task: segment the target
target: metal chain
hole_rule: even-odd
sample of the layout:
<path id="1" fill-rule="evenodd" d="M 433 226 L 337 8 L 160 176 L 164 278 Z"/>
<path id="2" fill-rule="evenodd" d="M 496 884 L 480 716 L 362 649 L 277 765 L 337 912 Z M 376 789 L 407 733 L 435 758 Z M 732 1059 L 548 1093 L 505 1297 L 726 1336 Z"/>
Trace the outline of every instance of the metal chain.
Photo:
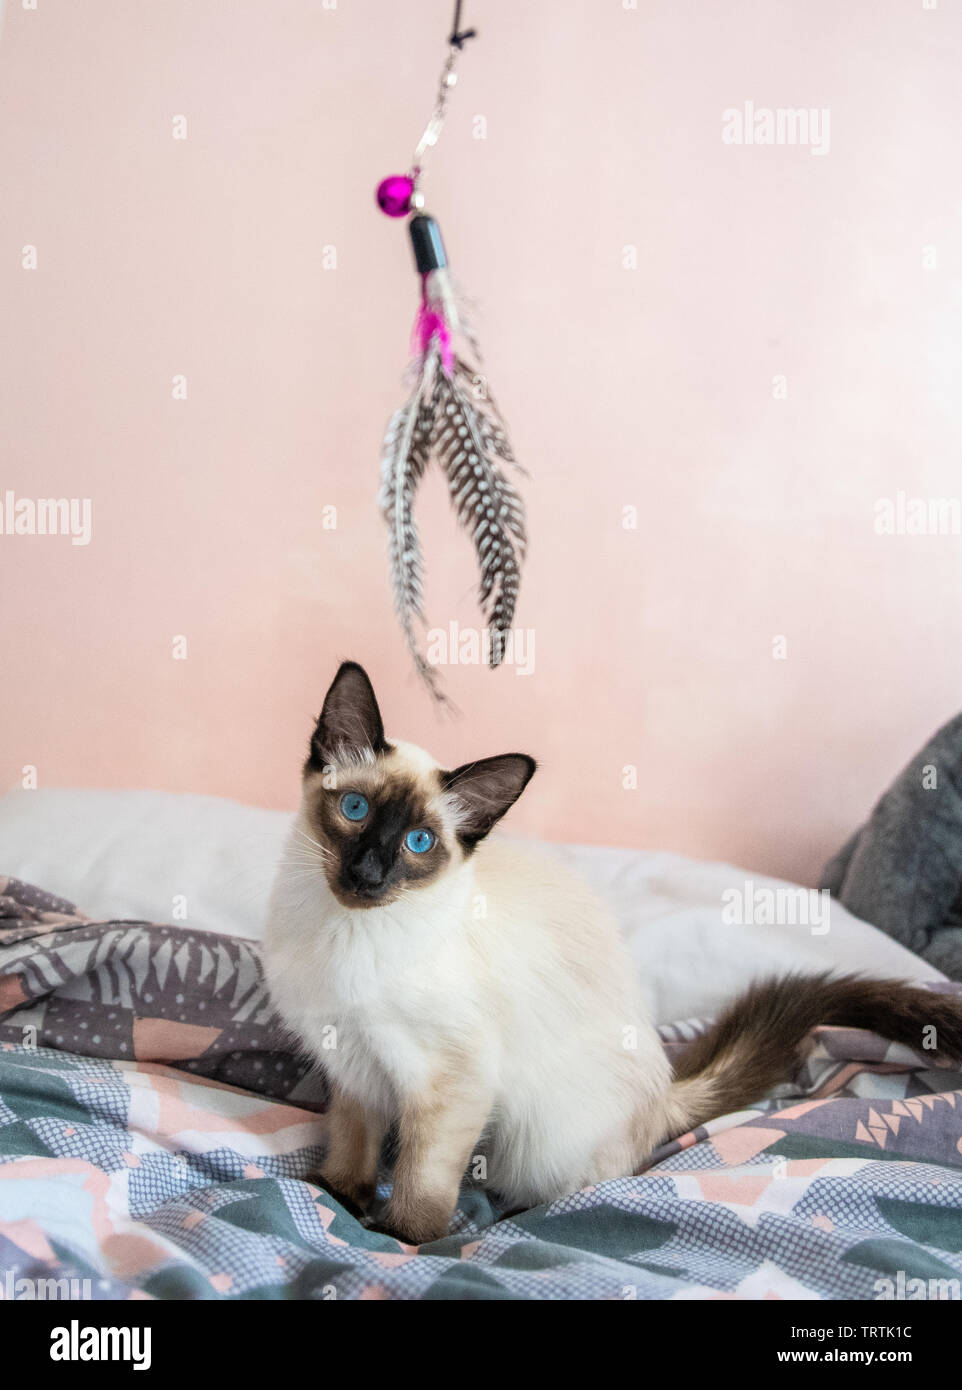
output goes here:
<path id="1" fill-rule="evenodd" d="M 441 73 L 436 100 L 429 120 L 414 151 L 410 175 L 413 184 L 412 207 L 418 208 L 423 205 L 423 197 L 420 192 L 420 181 L 423 169 L 423 161 L 426 151 L 436 145 L 443 127 L 451 92 L 457 82 L 456 63 L 464 42 L 475 35 L 475 30 L 460 31 L 461 0 L 457 0 L 453 26 L 449 41 L 449 52 Z"/>

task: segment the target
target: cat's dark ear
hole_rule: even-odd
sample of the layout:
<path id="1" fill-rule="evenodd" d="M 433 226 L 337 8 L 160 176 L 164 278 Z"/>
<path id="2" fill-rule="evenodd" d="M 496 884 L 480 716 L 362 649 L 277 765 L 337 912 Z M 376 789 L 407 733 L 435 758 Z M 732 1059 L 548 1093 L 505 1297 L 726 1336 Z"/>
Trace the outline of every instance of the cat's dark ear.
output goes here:
<path id="1" fill-rule="evenodd" d="M 320 769 L 344 755 L 380 754 L 387 750 L 381 716 L 372 685 L 364 669 L 355 662 L 343 662 L 328 691 L 312 738 L 308 768 Z"/>
<path id="2" fill-rule="evenodd" d="M 458 801 L 458 835 L 463 845 L 469 849 L 482 840 L 520 796 L 536 769 L 536 761 L 528 755 L 512 753 L 475 761 L 441 774 L 442 786 Z"/>

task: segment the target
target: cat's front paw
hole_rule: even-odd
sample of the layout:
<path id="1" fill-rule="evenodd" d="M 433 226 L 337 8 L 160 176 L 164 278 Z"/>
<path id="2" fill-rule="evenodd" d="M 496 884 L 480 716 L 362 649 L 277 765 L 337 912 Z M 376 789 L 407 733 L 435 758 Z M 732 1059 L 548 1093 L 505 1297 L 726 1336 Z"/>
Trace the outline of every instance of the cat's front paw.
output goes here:
<path id="1" fill-rule="evenodd" d="M 375 1181 L 365 1180 L 328 1168 L 323 1163 L 317 1172 L 309 1176 L 308 1181 L 313 1181 L 324 1188 L 350 1209 L 363 1213 L 370 1207 L 374 1200 L 376 1189 Z"/>
<path id="2" fill-rule="evenodd" d="M 390 1198 L 376 1224 L 382 1231 L 403 1243 L 414 1245 L 423 1245 L 442 1238 L 447 1234 L 453 1212 L 444 1206 L 427 1203 L 414 1207 L 404 1203 L 396 1203 Z"/>

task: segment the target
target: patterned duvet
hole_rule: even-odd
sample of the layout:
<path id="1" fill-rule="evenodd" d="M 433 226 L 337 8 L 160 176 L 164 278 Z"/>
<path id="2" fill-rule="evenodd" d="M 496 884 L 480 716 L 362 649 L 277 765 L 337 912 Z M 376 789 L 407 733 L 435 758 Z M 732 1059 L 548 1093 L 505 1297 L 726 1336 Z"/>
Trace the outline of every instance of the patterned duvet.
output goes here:
<path id="1" fill-rule="evenodd" d="M 959 1298 L 962 1281 L 962 1075 L 856 1029 L 818 1029 L 811 1055 L 792 1083 L 752 1110 L 725 1117 L 661 1149 L 647 1172 L 580 1191 L 549 1205 L 506 1217 L 467 1181 L 451 1234 L 417 1250 L 368 1229 L 305 1175 L 315 1169 L 324 1147 L 324 1082 L 296 1053 L 270 1012 L 253 943 L 176 927 L 87 920 L 68 903 L 11 879 L 0 879 L 0 1298 L 24 1298 L 48 1287 L 89 1298 L 284 1299 L 474 1299 Z M 693 1021 L 661 1030 L 671 1053 L 705 1025 Z"/>

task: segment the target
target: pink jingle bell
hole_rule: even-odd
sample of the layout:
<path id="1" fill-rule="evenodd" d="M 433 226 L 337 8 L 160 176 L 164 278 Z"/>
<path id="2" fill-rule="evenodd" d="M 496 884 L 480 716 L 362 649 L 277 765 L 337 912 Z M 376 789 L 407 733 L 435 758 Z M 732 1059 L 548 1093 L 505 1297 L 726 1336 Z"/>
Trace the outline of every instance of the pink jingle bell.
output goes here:
<path id="1" fill-rule="evenodd" d="M 401 217 L 407 215 L 410 209 L 414 186 L 411 177 L 394 175 L 384 179 L 379 183 L 376 193 L 376 200 L 382 212 L 391 217 Z"/>

